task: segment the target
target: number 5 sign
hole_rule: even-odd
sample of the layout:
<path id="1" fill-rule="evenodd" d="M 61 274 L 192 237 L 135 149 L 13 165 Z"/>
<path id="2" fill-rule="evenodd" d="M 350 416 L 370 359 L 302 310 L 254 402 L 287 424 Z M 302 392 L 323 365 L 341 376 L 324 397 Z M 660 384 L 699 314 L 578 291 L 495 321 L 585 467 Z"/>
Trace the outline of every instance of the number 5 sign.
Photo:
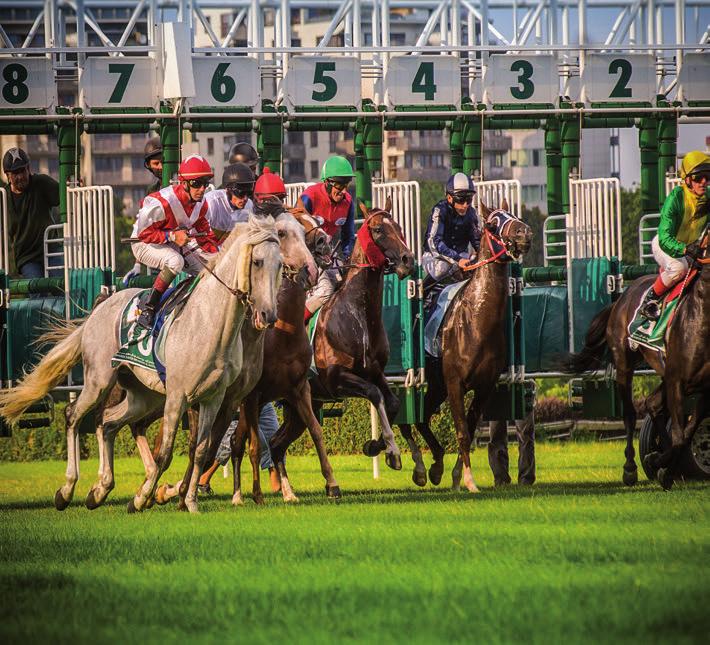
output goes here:
<path id="1" fill-rule="evenodd" d="M 289 60 L 287 73 L 284 80 L 284 87 L 287 100 L 294 106 L 321 106 L 328 105 L 359 106 L 361 99 L 361 76 L 359 59 L 352 57 L 334 57 L 294 56 Z"/>
<path id="2" fill-rule="evenodd" d="M 53 79 L 51 62 L 47 59 L 15 58 L 1 58 L 0 63 L 0 108 L 37 108 L 50 110 L 56 102 L 55 84 Z"/>
<path id="3" fill-rule="evenodd" d="M 123 108 L 132 107 L 157 108 L 159 103 L 156 65 L 153 59 L 145 57 L 88 57 L 80 78 L 80 103 L 85 108 Z"/>
<path id="4" fill-rule="evenodd" d="M 484 100 L 492 104 L 511 103 L 544 103 L 551 104 L 555 103 L 559 96 L 559 79 L 557 69 L 557 59 L 550 55 L 533 55 L 523 56 L 504 54 L 506 55 L 493 55 L 489 58 L 488 65 L 483 81 L 485 92 Z"/>
<path id="5" fill-rule="evenodd" d="M 231 56 L 233 57 L 193 57 L 193 68 L 196 96 L 189 99 L 189 106 L 232 107 L 249 107 L 253 109 L 258 108 L 261 103 L 261 88 L 260 75 L 257 61 L 253 58 Z"/>
<path id="6" fill-rule="evenodd" d="M 386 101 L 394 106 L 411 104 L 418 105 L 457 105 L 461 99 L 460 59 L 452 56 L 395 56 L 391 57 L 384 82 L 387 89 Z"/>
<path id="7" fill-rule="evenodd" d="M 586 59 L 584 68 L 581 75 L 582 91 L 582 100 L 589 102 L 650 102 L 656 97 L 655 59 L 653 55 L 639 54 L 589 54 Z"/>

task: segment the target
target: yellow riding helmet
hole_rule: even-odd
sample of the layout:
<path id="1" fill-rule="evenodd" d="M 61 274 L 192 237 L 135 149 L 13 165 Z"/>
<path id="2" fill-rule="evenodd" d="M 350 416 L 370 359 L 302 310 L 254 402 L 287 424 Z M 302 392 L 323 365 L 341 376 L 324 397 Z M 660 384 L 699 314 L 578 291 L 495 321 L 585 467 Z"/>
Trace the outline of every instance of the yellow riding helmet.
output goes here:
<path id="1" fill-rule="evenodd" d="M 691 151 L 684 156 L 680 166 L 680 175 L 681 179 L 684 179 L 695 172 L 704 171 L 710 171 L 710 155 L 707 154 L 700 151 Z"/>

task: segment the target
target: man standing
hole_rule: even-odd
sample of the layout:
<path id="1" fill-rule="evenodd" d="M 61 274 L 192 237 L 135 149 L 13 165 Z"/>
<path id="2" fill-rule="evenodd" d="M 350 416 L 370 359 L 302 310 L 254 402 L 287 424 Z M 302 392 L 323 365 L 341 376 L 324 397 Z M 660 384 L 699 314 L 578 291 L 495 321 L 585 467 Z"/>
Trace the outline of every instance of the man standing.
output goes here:
<path id="1" fill-rule="evenodd" d="M 14 251 L 15 263 L 22 278 L 39 278 L 44 276 L 44 234 L 47 227 L 55 223 L 51 208 L 59 206 L 59 183 L 47 175 L 31 173 L 29 156 L 23 149 L 15 147 L 10 149 L 4 154 L 2 163 L 9 185 L 7 201 L 10 243 Z"/>
<path id="2" fill-rule="evenodd" d="M 146 142 L 144 149 L 144 166 L 156 179 L 148 188 L 147 194 L 151 194 L 159 191 L 162 188 L 163 154 L 162 142 L 159 136 L 154 136 Z"/>
<path id="3" fill-rule="evenodd" d="M 508 470 L 509 463 L 507 421 L 490 421 L 490 442 L 488 446 L 488 458 L 490 467 L 493 473 L 495 486 L 506 485 L 512 483 Z M 532 485 L 535 481 L 534 414 L 531 410 L 524 420 L 516 420 L 515 425 L 519 448 L 518 469 L 518 483 L 522 485 Z"/>

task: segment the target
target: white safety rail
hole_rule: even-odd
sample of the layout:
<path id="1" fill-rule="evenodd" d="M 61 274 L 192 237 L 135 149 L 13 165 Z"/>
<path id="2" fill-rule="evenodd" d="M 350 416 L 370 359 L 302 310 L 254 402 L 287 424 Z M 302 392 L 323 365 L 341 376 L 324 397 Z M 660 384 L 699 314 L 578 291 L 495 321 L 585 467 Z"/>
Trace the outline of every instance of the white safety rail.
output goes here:
<path id="1" fill-rule="evenodd" d="M 651 242 L 657 231 L 660 220 L 660 213 L 651 213 L 641 217 L 639 224 L 638 234 L 639 252 L 639 260 L 641 264 L 647 264 L 655 262 L 651 247 Z M 665 196 L 667 197 L 674 188 L 682 184 L 682 180 L 677 177 L 675 173 L 667 173 L 665 179 Z"/>
<path id="2" fill-rule="evenodd" d="M 504 198 L 507 200 L 510 213 L 520 218 L 522 214 L 521 187 L 520 181 L 516 179 L 509 180 L 481 181 L 475 183 L 477 192 L 478 202 L 482 201 L 489 209 L 493 210 L 499 208 Z"/>
<path id="3" fill-rule="evenodd" d="M 421 214 L 420 189 L 418 181 L 390 181 L 392 182 L 373 183 L 372 188 L 373 206 L 384 207 L 387 197 L 392 197 L 392 215 L 402 229 L 406 243 L 417 259 L 418 264 L 421 264 L 422 245 L 421 238 Z"/>
<path id="4" fill-rule="evenodd" d="M 114 203 L 112 186 L 90 186 L 90 187 L 67 188 L 67 221 L 65 225 L 65 265 L 67 269 L 92 268 L 97 267 L 106 268 L 115 267 L 114 217 Z"/>
<path id="5" fill-rule="evenodd" d="M 561 260 L 566 260 L 567 255 L 566 251 L 567 247 L 566 232 L 565 228 L 567 215 L 550 215 L 544 220 L 543 227 L 543 246 L 544 266 L 548 266 L 550 261 Z M 555 236 L 564 238 L 555 240 Z M 561 225 L 556 223 L 561 222 Z"/>
<path id="6" fill-rule="evenodd" d="M 64 274 L 64 224 L 55 224 L 47 227 L 44 232 L 43 242 L 44 246 L 44 277 L 52 277 Z"/>
<path id="7" fill-rule="evenodd" d="M 7 274 L 9 273 L 9 228 L 7 206 L 7 194 L 6 189 L 0 187 L 0 269 Z"/>
<path id="8" fill-rule="evenodd" d="M 569 179 L 570 194 L 570 212 L 567 216 L 566 224 L 567 234 L 567 257 L 568 267 L 573 258 L 612 257 L 621 258 L 622 251 L 621 228 L 620 187 L 619 178 Z"/>
<path id="9" fill-rule="evenodd" d="M 286 205 L 291 207 L 295 206 L 302 193 L 309 187 L 315 184 L 314 182 L 301 182 L 297 183 L 289 183 L 285 184 L 287 194 L 286 201 Z"/>

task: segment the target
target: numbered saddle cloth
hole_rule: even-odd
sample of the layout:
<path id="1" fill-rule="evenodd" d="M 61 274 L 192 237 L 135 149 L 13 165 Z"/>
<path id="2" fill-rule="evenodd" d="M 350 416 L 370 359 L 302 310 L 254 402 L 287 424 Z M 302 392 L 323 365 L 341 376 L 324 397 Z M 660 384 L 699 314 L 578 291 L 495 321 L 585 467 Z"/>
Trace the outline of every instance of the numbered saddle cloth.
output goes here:
<path id="1" fill-rule="evenodd" d="M 447 310 L 457 294 L 467 281 L 462 281 L 443 287 L 436 303 L 432 308 L 424 327 L 424 345 L 426 353 L 438 359 L 441 355 L 441 340 L 440 329 Z"/>
<path id="2" fill-rule="evenodd" d="M 150 289 L 143 290 L 128 302 L 121 314 L 119 332 L 120 350 L 112 357 L 112 367 L 127 363 L 156 372 L 165 383 L 165 341 L 169 327 L 197 283 L 197 278 L 188 278 L 166 291 L 161 300 L 153 328 L 149 330 L 137 324 L 137 319 L 143 306 L 149 295 Z"/>
<path id="3" fill-rule="evenodd" d="M 315 350 L 314 343 L 315 333 L 319 316 L 322 308 L 319 308 L 310 319 L 308 323 L 308 336 L 312 351 L 311 363 L 309 369 L 309 378 L 317 377 L 318 373 L 315 363 Z"/>
<path id="4" fill-rule="evenodd" d="M 640 346 L 658 351 L 664 355 L 666 350 L 665 343 L 677 307 L 682 297 L 688 290 L 698 271 L 693 269 L 687 279 L 677 284 L 667 295 L 661 304 L 660 318 L 656 321 L 649 320 L 639 312 L 640 304 L 644 300 L 643 295 L 636 310 L 634 317 L 628 326 L 628 338 L 630 349 L 635 350 Z"/>

